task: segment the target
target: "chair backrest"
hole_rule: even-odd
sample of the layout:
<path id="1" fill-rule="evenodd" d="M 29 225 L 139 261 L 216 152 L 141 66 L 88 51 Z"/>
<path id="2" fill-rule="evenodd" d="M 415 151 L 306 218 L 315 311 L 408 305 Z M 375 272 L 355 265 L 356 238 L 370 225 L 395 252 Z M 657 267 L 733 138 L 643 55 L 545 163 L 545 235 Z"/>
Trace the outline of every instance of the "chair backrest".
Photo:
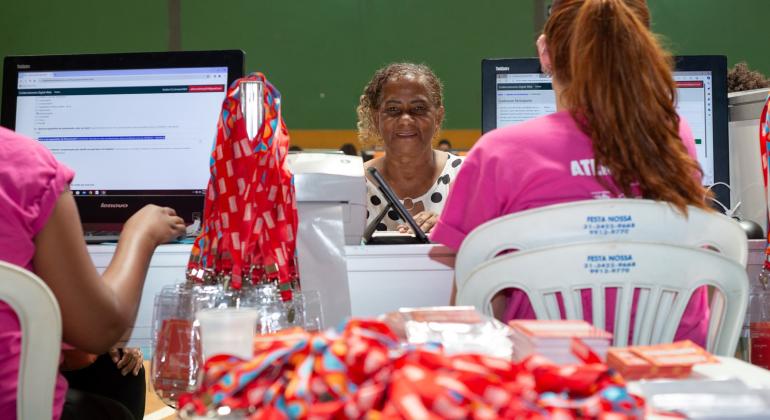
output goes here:
<path id="1" fill-rule="evenodd" d="M 52 419 L 53 399 L 60 357 L 62 328 L 60 310 L 56 298 L 44 282 L 34 274 L 20 267 L 0 261 L 0 300 L 5 301 L 16 313 L 20 322 L 22 334 L 22 345 L 19 372 L 17 398 L 17 419 Z"/>
<path id="2" fill-rule="evenodd" d="M 510 249 L 525 250 L 547 245 L 598 240 L 625 240 L 663 242 L 696 247 L 708 247 L 745 266 L 748 258 L 748 241 L 745 233 L 736 221 L 719 213 L 706 211 L 693 207 L 688 207 L 688 217 L 684 216 L 667 203 L 641 199 L 609 199 L 580 201 L 548 206 L 511 214 L 490 221 L 477 227 L 464 240 L 458 252 L 455 263 L 455 274 L 458 288 L 467 281 L 468 276 L 473 269 L 483 262 L 493 258 L 501 252 Z"/>
<path id="3" fill-rule="evenodd" d="M 526 292 L 538 319 L 560 319 L 557 293 L 561 295 L 567 319 L 584 319 L 581 295 L 582 290 L 591 290 L 593 324 L 602 329 L 605 325 L 605 296 L 607 288 L 617 288 L 614 331 L 614 346 L 625 346 L 628 341 L 634 289 L 640 290 L 633 329 L 632 345 L 672 342 L 677 328 L 693 291 L 702 286 L 709 285 L 716 287 L 715 295 L 723 295 L 722 299 L 712 300 L 712 321 L 709 327 L 708 350 L 719 355 L 732 355 L 736 346 L 747 304 L 749 283 L 745 269 L 735 261 L 710 251 L 661 243 L 641 243 L 622 241 L 580 243 L 539 248 L 497 257 L 478 266 L 470 275 L 467 282 L 458 290 L 457 305 L 472 305 L 486 314 L 492 315 L 490 299 L 505 288 L 516 288 Z"/>

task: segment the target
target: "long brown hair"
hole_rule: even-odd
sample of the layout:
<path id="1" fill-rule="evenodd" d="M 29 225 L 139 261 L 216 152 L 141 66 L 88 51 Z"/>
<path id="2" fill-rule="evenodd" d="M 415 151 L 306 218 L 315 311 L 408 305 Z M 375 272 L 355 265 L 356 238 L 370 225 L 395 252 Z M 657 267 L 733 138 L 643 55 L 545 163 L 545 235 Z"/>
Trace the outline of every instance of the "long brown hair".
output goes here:
<path id="1" fill-rule="evenodd" d="M 686 214 L 686 205 L 708 208 L 704 199 L 706 192 L 695 174 L 702 173 L 698 163 L 688 153 L 679 135 L 679 117 L 675 109 L 676 87 L 672 74 L 672 59 L 649 30 L 649 13 L 644 0 L 560 0 L 553 8 L 544 30 L 554 77 L 563 88 L 560 99 L 586 134 L 591 136 L 596 167 L 608 168 L 615 185 L 610 187 L 598 174 L 597 179 L 606 187 L 631 197 L 634 184 L 638 185 L 644 198 L 669 202 Z"/>

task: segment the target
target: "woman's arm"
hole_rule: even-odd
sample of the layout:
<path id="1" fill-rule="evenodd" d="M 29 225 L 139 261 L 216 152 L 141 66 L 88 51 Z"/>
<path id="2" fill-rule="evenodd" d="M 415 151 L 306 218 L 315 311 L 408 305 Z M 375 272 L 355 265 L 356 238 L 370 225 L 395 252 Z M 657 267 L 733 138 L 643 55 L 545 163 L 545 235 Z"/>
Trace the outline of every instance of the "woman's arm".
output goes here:
<path id="1" fill-rule="evenodd" d="M 57 200 L 53 213 L 35 239 L 36 250 L 34 258 L 35 271 L 47 284 L 57 298 L 61 309 L 64 341 L 80 349 L 97 354 L 105 352 L 117 342 L 134 321 L 138 307 L 145 276 L 154 250 L 157 245 L 184 233 L 184 223 L 171 209 L 154 206 L 146 206 L 129 219 L 125 226 L 113 258 L 103 276 L 99 275 L 87 251 L 75 202 L 70 192 L 65 190 Z"/>

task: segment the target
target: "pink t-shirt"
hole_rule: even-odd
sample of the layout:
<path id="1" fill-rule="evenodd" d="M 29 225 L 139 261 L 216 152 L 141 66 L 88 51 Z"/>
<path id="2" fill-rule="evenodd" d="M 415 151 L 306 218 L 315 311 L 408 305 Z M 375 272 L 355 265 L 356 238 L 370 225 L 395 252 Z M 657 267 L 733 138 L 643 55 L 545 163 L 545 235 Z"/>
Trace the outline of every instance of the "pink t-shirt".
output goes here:
<path id="1" fill-rule="evenodd" d="M 35 251 L 34 238 L 44 226 L 51 214 L 58 198 L 73 179 L 74 172 L 57 161 L 51 152 L 38 142 L 0 127 L 0 202 L 0 260 L 34 271 L 33 258 Z M 21 331 L 16 313 L 5 303 L 0 301 L 0 419 L 15 419 L 19 360 L 21 349 Z M 57 378 L 54 398 L 53 419 L 60 417 L 67 386 L 66 380 L 60 373 Z"/>
<path id="2" fill-rule="evenodd" d="M 443 211 L 432 232 L 431 239 L 457 250 L 468 233 L 484 222 L 508 214 L 548 205 L 581 200 L 619 197 L 602 186 L 596 179 L 594 163 L 591 139 L 581 131 L 569 113 L 563 111 L 492 131 L 482 136 L 469 153 L 453 185 Z M 708 323 L 707 291 L 703 287 L 693 295 L 677 331 L 676 339 L 688 338 L 705 346 Z M 504 319 L 534 319 L 534 311 L 522 291 L 515 291 L 510 294 Z M 684 121 L 680 125 L 680 135 L 689 154 L 696 158 L 694 139 L 688 125 Z M 614 314 L 614 294 L 607 293 L 607 314 Z M 583 293 L 584 312 L 590 317 L 590 294 Z M 611 316 L 607 316 L 607 328 L 613 325 Z M 610 177 L 605 175 L 608 184 L 613 185 Z"/>

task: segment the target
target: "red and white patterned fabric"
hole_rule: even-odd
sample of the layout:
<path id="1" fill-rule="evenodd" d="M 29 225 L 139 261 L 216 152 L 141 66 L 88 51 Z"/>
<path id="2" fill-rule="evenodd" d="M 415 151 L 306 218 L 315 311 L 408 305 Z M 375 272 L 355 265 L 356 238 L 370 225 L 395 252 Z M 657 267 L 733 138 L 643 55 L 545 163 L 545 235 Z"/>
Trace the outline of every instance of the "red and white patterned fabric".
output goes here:
<path id="1" fill-rule="evenodd" d="M 285 163 L 289 145 L 289 134 L 281 115 L 281 96 L 277 89 L 269 83 L 263 74 L 256 73 L 238 80 L 231 85 L 222 106 L 215 143 L 211 155 L 210 166 L 211 176 L 206 193 L 202 233 L 195 239 L 188 267 L 188 279 L 201 283 L 210 274 L 226 280 L 228 286 L 239 290 L 242 286 L 244 277 L 256 282 L 262 279 L 278 280 L 284 298 L 290 298 L 291 280 L 296 279 L 295 250 L 297 220 L 295 194 L 291 174 Z M 250 82 L 262 83 L 263 120 L 254 138 L 249 137 L 241 103 L 241 85 Z"/>
<path id="2" fill-rule="evenodd" d="M 195 393 L 182 395 L 177 405 L 188 414 L 206 415 L 223 407 L 249 414 L 249 419 L 342 419 L 346 418 L 385 419 L 505 419 L 642 418 L 646 409 L 644 400 L 628 393 L 621 378 L 593 355 L 577 365 L 559 366 L 538 355 L 530 356 L 519 363 L 478 354 L 447 355 L 437 346 L 403 347 L 387 324 L 372 320 L 352 319 L 338 329 L 314 333 L 296 330 L 258 337 L 252 360 L 243 360 L 233 356 L 218 355 L 206 360 L 203 383 Z"/>

